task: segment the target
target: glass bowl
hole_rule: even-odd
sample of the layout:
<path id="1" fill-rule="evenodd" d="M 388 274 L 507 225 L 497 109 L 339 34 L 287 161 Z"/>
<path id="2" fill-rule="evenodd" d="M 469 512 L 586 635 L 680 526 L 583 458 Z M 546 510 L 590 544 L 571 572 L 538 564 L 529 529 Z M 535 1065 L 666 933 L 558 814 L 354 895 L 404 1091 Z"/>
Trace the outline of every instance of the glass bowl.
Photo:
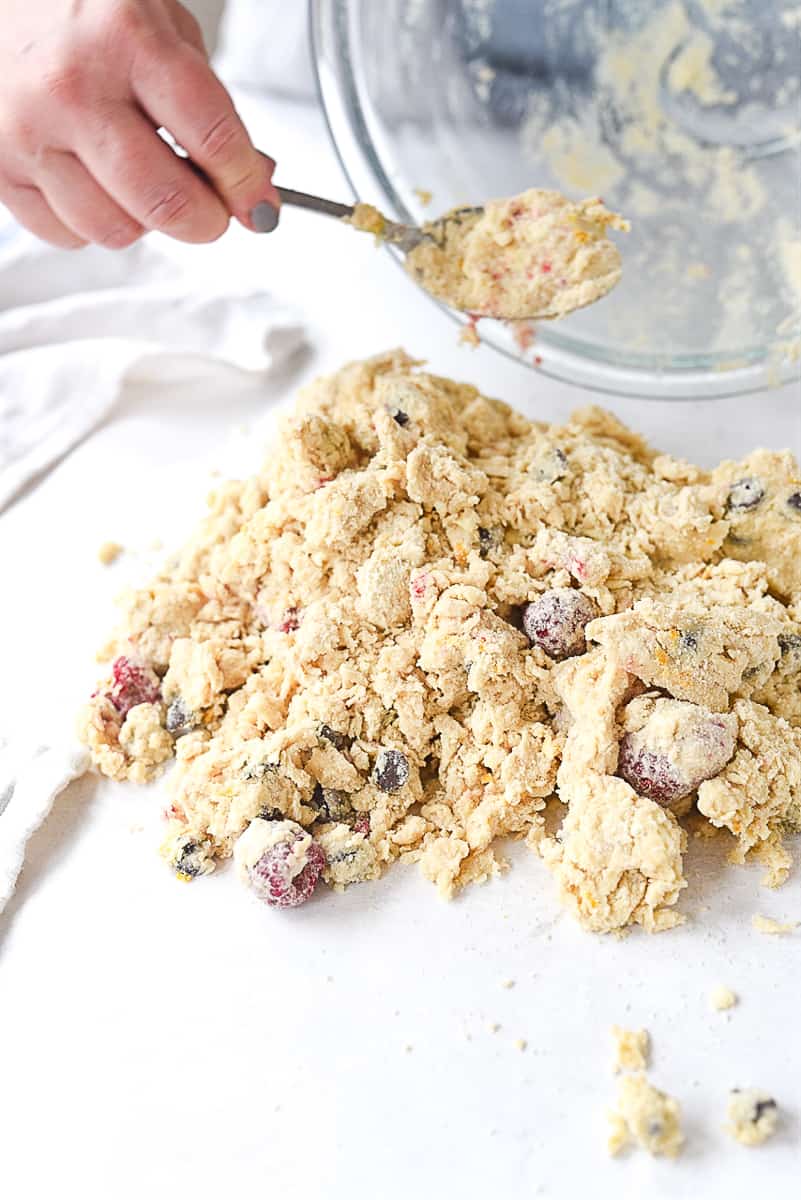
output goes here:
<path id="1" fill-rule="evenodd" d="M 531 186 L 554 187 L 575 198 L 595 194 L 632 221 L 631 233 L 617 238 L 625 261 L 623 280 L 607 299 L 558 323 L 540 323 L 534 331 L 482 321 L 480 338 L 552 375 L 601 391 L 655 397 L 711 397 L 747 392 L 797 378 L 801 276 L 801 24 L 798 7 L 772 0 L 377 0 L 310 0 L 312 40 L 320 94 L 335 146 L 355 194 L 400 220 L 418 222 L 453 206 L 513 194 Z"/>

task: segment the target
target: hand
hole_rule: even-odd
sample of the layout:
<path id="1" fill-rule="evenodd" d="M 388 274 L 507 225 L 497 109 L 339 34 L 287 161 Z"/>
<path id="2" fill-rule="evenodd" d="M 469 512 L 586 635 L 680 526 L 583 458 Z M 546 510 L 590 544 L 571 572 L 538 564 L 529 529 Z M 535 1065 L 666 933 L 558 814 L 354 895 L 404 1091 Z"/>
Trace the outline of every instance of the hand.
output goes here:
<path id="1" fill-rule="evenodd" d="M 71 249 L 93 242 L 112 248 L 124 248 L 154 228 L 186 242 L 212 242 L 226 230 L 231 214 L 249 228 L 266 231 L 274 226 L 280 201 L 271 180 L 275 163 L 255 150 L 226 90 L 210 69 L 198 23 L 177 0 L 5 0 L 0 28 L 0 199 L 19 221 L 44 240 Z M 171 151 L 155 130 L 163 125 L 206 176 L 205 180 Z"/>

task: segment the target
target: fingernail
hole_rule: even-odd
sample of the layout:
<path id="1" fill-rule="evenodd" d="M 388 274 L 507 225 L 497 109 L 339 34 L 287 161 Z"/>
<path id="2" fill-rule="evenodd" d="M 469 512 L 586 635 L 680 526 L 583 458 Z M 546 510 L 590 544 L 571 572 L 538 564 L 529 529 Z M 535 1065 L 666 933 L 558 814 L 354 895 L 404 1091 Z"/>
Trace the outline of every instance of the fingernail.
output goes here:
<path id="1" fill-rule="evenodd" d="M 251 210 L 250 219 L 253 229 L 258 233 L 268 233 L 273 231 L 277 226 L 279 219 L 279 210 L 267 201 L 262 201 Z"/>

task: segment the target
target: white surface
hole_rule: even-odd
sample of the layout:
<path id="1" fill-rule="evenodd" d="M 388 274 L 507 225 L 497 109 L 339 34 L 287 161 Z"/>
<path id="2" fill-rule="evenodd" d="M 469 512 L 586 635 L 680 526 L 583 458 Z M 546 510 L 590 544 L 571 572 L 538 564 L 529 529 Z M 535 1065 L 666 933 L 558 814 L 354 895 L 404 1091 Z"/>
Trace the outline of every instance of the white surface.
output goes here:
<path id="1" fill-rule="evenodd" d="M 32 844 L 17 894 L 0 920 L 0 1187 L 15 1200 L 54 1195 L 97 1197 L 260 1195 L 309 1200 L 522 1197 L 723 1197 L 750 1200 L 767 1186 L 790 1190 L 801 1174 L 801 1039 L 797 1036 L 801 935 L 773 940 L 750 929 L 752 913 L 801 919 L 799 877 L 775 894 L 758 888 L 760 870 L 727 868 L 696 843 L 688 852 L 692 883 L 680 905 L 692 924 L 656 938 L 600 939 L 584 934 L 556 908 L 549 874 L 530 852 L 513 847 L 514 869 L 502 880 L 445 906 L 414 869 L 395 868 L 384 880 L 335 897 L 325 892 L 296 912 L 274 912 L 257 905 L 227 870 L 188 886 L 175 882 L 156 855 L 161 794 L 86 779 L 68 788 Z M 465 377 L 543 419 L 557 419 L 592 399 L 482 350 L 472 353 L 455 345 L 456 330 L 368 240 L 304 214 L 286 213 L 279 233 L 259 240 L 238 231 L 213 248 L 195 250 L 218 275 L 231 268 L 242 281 L 256 279 L 307 314 L 315 356 L 281 386 L 200 392 L 185 383 L 161 392 L 136 385 L 106 424 L 0 519 L 2 590 L 0 720 L 25 713 L 37 730 L 63 720 L 94 680 L 91 654 L 111 624 L 110 599 L 126 578 L 146 578 L 159 556 L 148 549 L 155 535 L 169 539 L 195 523 L 211 464 L 258 454 L 258 416 L 305 377 L 399 342 L 443 373 Z M 609 405 L 668 450 L 704 460 L 745 453 L 756 443 L 801 446 L 798 398 L 786 392 L 706 404 L 623 401 Z M 614 1098 L 609 1025 L 646 1024 L 655 1042 L 653 1080 L 683 1101 L 688 1146 L 679 1163 L 606 1159 L 604 1110 Z M 279 182 L 347 195 L 316 115 L 276 104 L 266 118 L 244 105 L 258 139 L 279 161 Z M 737 1084 L 770 1088 L 788 1114 L 777 1141 L 756 1151 L 737 1147 L 722 1131 L 727 1089 Z M 743 998 L 729 1015 L 711 1011 L 707 994 L 722 982 Z M 117 567 L 101 568 L 95 550 L 108 537 L 132 548 Z"/>

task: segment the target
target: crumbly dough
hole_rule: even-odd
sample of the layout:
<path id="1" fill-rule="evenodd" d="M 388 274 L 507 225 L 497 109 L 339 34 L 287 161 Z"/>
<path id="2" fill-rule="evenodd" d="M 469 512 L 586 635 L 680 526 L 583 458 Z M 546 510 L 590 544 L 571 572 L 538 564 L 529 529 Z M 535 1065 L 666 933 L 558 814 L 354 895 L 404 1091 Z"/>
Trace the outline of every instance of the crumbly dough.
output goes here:
<path id="1" fill-rule="evenodd" d="M 619 1086 L 616 1110 L 610 1113 L 611 1131 L 608 1142 L 610 1154 L 616 1155 L 634 1141 L 653 1155 L 676 1157 L 680 1151 L 684 1141 L 680 1123 L 680 1106 L 676 1100 L 650 1084 L 642 1071 L 622 1076 Z"/>
<path id="2" fill-rule="evenodd" d="M 614 1024 L 612 1032 L 615 1043 L 615 1053 L 614 1066 L 615 1074 L 624 1071 L 641 1071 L 647 1069 L 650 1050 L 650 1036 L 647 1029 L 629 1030 Z"/>
<path id="3" fill-rule="evenodd" d="M 734 1139 L 743 1145 L 751 1147 L 760 1145 L 774 1135 L 779 1123 L 779 1109 L 776 1101 L 767 1092 L 754 1088 L 732 1090 L 728 1100 L 726 1129 Z"/>
<path id="4" fill-rule="evenodd" d="M 725 1011 L 731 1009 L 737 1004 L 738 1000 L 736 993 L 729 988 L 723 985 L 715 986 L 710 994 L 710 1004 L 715 1011 Z"/>
<path id="5" fill-rule="evenodd" d="M 103 565 L 111 565 L 119 556 L 123 552 L 123 547 L 120 543 L 113 541 L 104 541 L 98 549 L 98 560 Z"/>
<path id="6" fill-rule="evenodd" d="M 432 235 L 407 255 L 406 269 L 430 293 L 454 307 L 480 316 L 509 320 L 558 318 L 601 299 L 621 278 L 620 252 L 605 234 L 609 227 L 625 232 L 629 223 L 595 199 L 574 203 L 555 191 L 532 189 L 512 198 L 488 201 L 482 209 L 454 209 L 439 221 L 425 224 L 422 229 Z"/>
<path id="7" fill-rule="evenodd" d="M 801 516 L 790 501 L 800 483 L 790 456 L 757 456 L 711 473 L 655 452 L 608 413 L 588 407 L 560 428 L 532 422 L 471 387 L 425 373 L 398 350 L 345 368 L 305 391 L 259 476 L 220 487 L 194 537 L 151 584 L 125 597 L 122 625 L 104 651 L 112 666 L 82 715 L 82 734 L 100 770 L 114 779 L 151 779 L 174 753 L 165 855 L 182 877 L 204 874 L 227 857 L 253 821 L 294 821 L 325 853 L 324 880 L 335 889 L 376 878 L 399 857 L 414 860 L 445 897 L 504 868 L 498 839 L 523 836 L 549 866 L 562 902 L 589 930 L 666 929 L 683 919 L 674 907 L 683 888 L 684 812 L 697 802 L 702 821 L 730 830 L 738 857 L 766 855 L 777 883 L 790 863 L 782 839 L 801 824 L 801 714 L 797 702 L 801 664 Z M 767 534 L 752 513 L 746 534 L 762 558 L 732 556 L 732 530 L 761 487 Z M 543 810 L 553 796 L 561 803 L 561 828 L 547 836 Z M 759 471 L 758 486 L 738 486 Z"/>
<path id="8" fill-rule="evenodd" d="M 755 929 L 760 932 L 769 935 L 781 936 L 792 934 L 798 926 L 799 923 L 794 921 L 783 923 L 757 913 L 752 919 L 752 924 Z"/>

